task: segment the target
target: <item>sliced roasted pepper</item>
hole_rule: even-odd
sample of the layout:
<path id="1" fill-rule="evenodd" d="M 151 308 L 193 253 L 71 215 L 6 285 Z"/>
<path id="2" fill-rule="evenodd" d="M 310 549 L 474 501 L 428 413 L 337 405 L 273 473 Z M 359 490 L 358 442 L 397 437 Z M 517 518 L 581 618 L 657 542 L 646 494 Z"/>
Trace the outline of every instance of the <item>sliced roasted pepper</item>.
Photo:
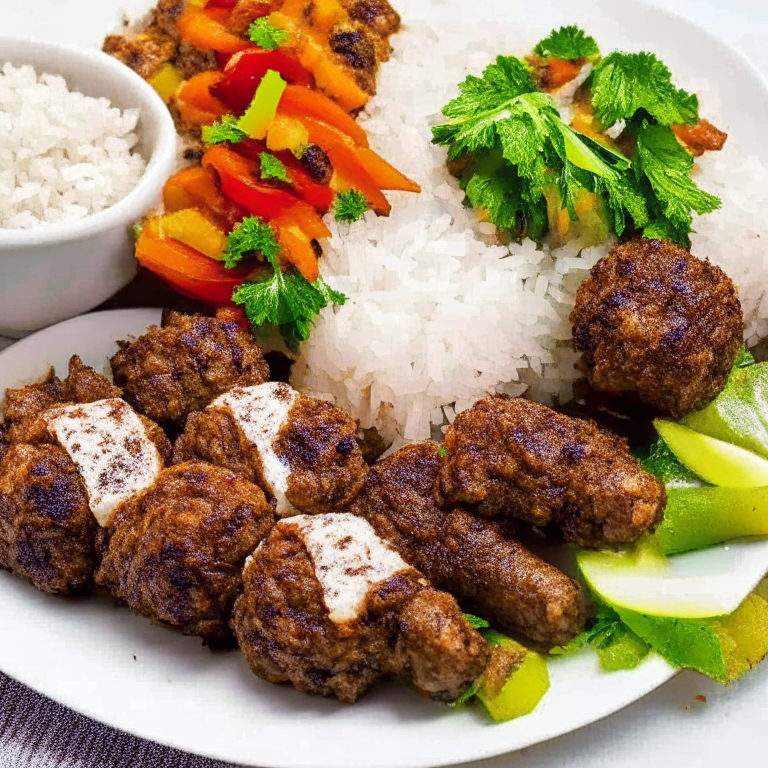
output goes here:
<path id="1" fill-rule="evenodd" d="M 172 64 L 168 62 L 161 66 L 149 80 L 149 83 L 161 97 L 166 104 L 170 103 L 171 98 L 182 83 L 183 79 L 178 69 Z"/>
<path id="2" fill-rule="evenodd" d="M 296 59 L 278 50 L 272 51 L 257 49 L 250 49 L 232 57 L 225 68 L 223 79 L 211 88 L 211 93 L 224 104 L 235 114 L 242 114 L 249 106 L 264 75 L 270 70 L 278 72 L 287 82 L 307 86 L 313 85 L 313 76 Z"/>
<path id="3" fill-rule="evenodd" d="M 211 50 L 225 54 L 233 54 L 251 47 L 251 43 L 231 33 L 221 21 L 222 17 L 221 11 L 228 13 L 227 9 L 215 8 L 203 9 L 189 5 L 177 21 L 177 28 L 182 39 L 203 50 Z"/>
<path id="4" fill-rule="evenodd" d="M 344 133 L 358 145 L 365 147 L 369 146 L 367 134 L 354 118 L 336 103 L 318 91 L 295 85 L 289 85 L 284 92 L 280 105 L 280 110 L 282 114 L 300 117 L 305 116 L 320 120 Z"/>
<path id="5" fill-rule="evenodd" d="M 327 212 L 333 204 L 335 193 L 329 186 L 316 183 L 303 168 L 300 163 L 290 151 L 281 151 L 273 154 L 283 163 L 293 192 L 301 199 L 323 213 Z M 261 141 L 247 139 L 233 146 L 234 150 L 256 163 L 260 161 L 260 155 L 268 149 L 267 144 Z"/>
<path id="6" fill-rule="evenodd" d="M 311 117 L 301 117 L 301 121 L 307 129 L 310 141 L 320 146 L 328 155 L 332 150 L 345 167 L 357 166 L 358 171 L 364 171 L 379 189 L 420 192 L 420 186 L 408 178 L 371 149 L 357 145 L 349 136 L 331 125 Z M 332 160 L 335 169 L 337 163 Z"/>
<path id="7" fill-rule="evenodd" d="M 287 215 L 273 220 L 272 224 L 283 247 L 282 253 L 285 259 L 295 266 L 296 268 L 308 282 L 313 283 L 319 278 L 318 258 L 310 240 L 293 220 L 291 216 Z"/>
<path id="8" fill-rule="evenodd" d="M 210 94 L 210 86 L 218 82 L 222 77 L 221 73 L 213 71 L 208 71 L 197 74 L 181 84 L 173 97 L 173 101 L 183 121 L 189 126 L 210 125 L 227 113 L 227 108 Z"/>
<path id="9" fill-rule="evenodd" d="M 240 222 L 249 215 L 249 211 L 225 196 L 220 189 L 217 175 L 212 169 L 199 166 L 193 166 L 180 171 L 168 179 L 163 189 L 163 202 L 166 211 L 173 212 L 193 207 L 199 210 L 216 225 L 229 232 Z"/>
<path id="10" fill-rule="evenodd" d="M 332 97 L 348 112 L 361 108 L 369 101 L 369 95 L 357 83 L 352 75 L 338 63 L 326 43 L 321 43 L 309 34 L 303 33 L 299 22 L 280 12 L 276 12 L 269 15 L 269 21 L 275 26 L 290 32 L 293 36 L 292 49 L 302 66 L 312 74 L 316 85 Z"/>
<path id="11" fill-rule="evenodd" d="M 218 173 L 223 193 L 254 214 L 270 220 L 289 211 L 294 212 L 299 218 L 301 228 L 310 239 L 326 237 L 330 236 L 330 232 L 315 209 L 289 192 L 258 181 L 258 170 L 255 163 L 233 151 L 222 146 L 214 146 L 207 151 L 202 160 L 203 167 L 211 167 Z"/>
<path id="12" fill-rule="evenodd" d="M 150 223 L 144 228 L 136 244 L 136 257 L 138 262 L 164 280 L 177 290 L 187 296 L 204 301 L 214 306 L 228 306 L 232 304 L 231 297 L 235 287 L 243 282 L 250 274 L 249 267 L 227 270 L 221 262 L 215 261 L 184 244 L 172 239 L 163 239 L 159 237 L 155 227 Z"/>
<path id="13" fill-rule="evenodd" d="M 161 238 L 170 238 L 181 242 L 213 259 L 222 260 L 227 238 L 227 234 L 213 223 L 195 208 L 187 208 L 177 211 L 168 213 L 156 219 L 157 230 Z"/>

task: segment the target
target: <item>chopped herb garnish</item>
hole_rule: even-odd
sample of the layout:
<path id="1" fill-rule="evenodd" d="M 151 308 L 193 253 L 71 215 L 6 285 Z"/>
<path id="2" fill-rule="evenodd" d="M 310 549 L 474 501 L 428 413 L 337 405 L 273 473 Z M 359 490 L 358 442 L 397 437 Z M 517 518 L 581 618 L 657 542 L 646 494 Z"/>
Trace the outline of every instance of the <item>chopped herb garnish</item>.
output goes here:
<path id="1" fill-rule="evenodd" d="M 534 52 L 544 58 L 552 57 L 572 61 L 583 59 L 594 61 L 600 57 L 600 50 L 594 38 L 586 35 L 578 26 L 568 26 L 552 31 L 550 35 L 535 46 Z"/>
<path id="2" fill-rule="evenodd" d="M 252 216 L 243 220 L 228 236 L 224 252 L 224 264 L 226 268 L 234 268 L 245 258 L 252 256 L 260 256 L 270 261 L 276 258 L 280 250 L 280 245 L 271 226 L 258 217 Z"/>
<path id="3" fill-rule="evenodd" d="M 739 352 L 736 360 L 732 369 L 736 370 L 749 367 L 755 363 L 755 359 L 751 352 L 746 347 L 742 347 Z"/>
<path id="4" fill-rule="evenodd" d="M 225 115 L 220 121 L 214 122 L 211 126 L 202 126 L 202 139 L 205 143 L 213 145 L 224 143 L 237 143 L 248 137 L 245 133 L 237 127 L 238 118 L 233 115 Z"/>
<path id="5" fill-rule="evenodd" d="M 260 155 L 260 175 L 262 180 L 277 180 L 285 183 L 292 184 L 287 174 L 287 169 L 283 162 L 273 155 L 263 151 Z"/>
<path id="6" fill-rule="evenodd" d="M 364 214 L 368 209 L 369 205 L 368 201 L 363 193 L 355 189 L 337 194 L 334 209 L 334 213 L 336 220 L 341 222 L 352 223 L 361 219 Z"/>
<path id="7" fill-rule="evenodd" d="M 243 307 L 250 322 L 255 328 L 270 322 L 279 327 L 282 337 L 290 348 L 294 349 L 309 338 L 314 317 L 330 303 L 342 305 L 346 302 L 346 296 L 332 289 L 322 278 L 310 284 L 298 271 L 283 272 L 278 261 L 279 243 L 276 250 L 266 239 L 260 251 L 273 270 L 271 276 L 261 281 L 245 283 L 236 288 L 232 298 L 235 303 Z M 244 236 L 242 247 L 257 245 L 261 242 L 258 236 L 252 240 Z"/>
<path id="8" fill-rule="evenodd" d="M 250 26 L 248 32 L 249 38 L 255 45 L 266 50 L 275 50 L 289 40 L 290 33 L 273 25 L 266 17 L 262 17 L 255 20 Z"/>
<path id="9" fill-rule="evenodd" d="M 132 227 L 132 232 L 134 240 L 138 240 L 142 233 L 144 228 L 144 222 L 136 222 Z"/>
<path id="10" fill-rule="evenodd" d="M 591 78 L 592 104 L 597 118 L 604 128 L 609 128 L 622 120 L 631 120 L 641 109 L 661 125 L 668 126 L 675 124 L 695 124 L 698 120 L 698 100 L 696 96 L 674 87 L 670 71 L 654 54 L 646 52 L 636 53 L 614 52 L 595 65 Z"/>
<path id="11" fill-rule="evenodd" d="M 465 613 L 464 615 L 466 619 L 471 626 L 476 629 L 486 628 L 490 627 L 489 622 L 482 618 L 469 613 Z"/>

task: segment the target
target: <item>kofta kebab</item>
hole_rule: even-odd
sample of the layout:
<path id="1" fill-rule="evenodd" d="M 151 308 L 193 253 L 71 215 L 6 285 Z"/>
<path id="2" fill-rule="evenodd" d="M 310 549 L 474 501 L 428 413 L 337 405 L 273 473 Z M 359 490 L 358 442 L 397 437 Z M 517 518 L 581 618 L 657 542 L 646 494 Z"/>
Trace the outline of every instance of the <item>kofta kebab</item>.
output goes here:
<path id="1" fill-rule="evenodd" d="M 320 277 L 318 261 L 323 252 L 318 241 L 332 234 L 321 217 L 333 208 L 339 220 L 353 221 L 369 208 L 386 217 L 392 208 L 381 190 L 421 191 L 419 185 L 404 176 L 369 147 L 368 138 L 354 117 L 375 91 L 378 66 L 391 55 L 390 36 L 400 28 L 400 17 L 385 0 L 160 0 L 142 32 L 108 36 L 103 48 L 148 80 L 165 99 L 186 142 L 185 158 L 190 164 L 169 179 L 163 190 L 164 214 L 147 216 L 137 242 L 136 259 L 182 293 L 214 306 L 231 305 L 236 287 L 280 273 L 299 275 L 313 286 Z M 291 344 L 307 336 L 294 326 L 283 334 Z M 319 292 L 322 299 L 339 302 L 343 298 Z M 268 317 L 270 323 L 291 324 L 283 317 Z M 259 313 L 246 309 L 251 319 Z"/>
<path id="2" fill-rule="evenodd" d="M 138 339 L 122 341 L 111 362 L 114 384 L 73 356 L 63 381 L 51 372 L 44 381 L 6 392 L 0 439 L 0 564 L 46 592 L 62 594 L 103 590 L 138 614 L 216 644 L 237 642 L 254 672 L 262 679 L 353 702 L 380 677 L 396 676 L 432 699 L 451 701 L 471 687 L 493 661 L 494 652 L 461 611 L 463 607 L 541 649 L 564 644 L 584 629 L 585 599 L 577 582 L 529 551 L 514 537 L 527 527 L 590 549 L 631 543 L 661 523 L 666 502 L 665 487 L 631 456 L 626 441 L 588 421 L 578 420 L 526 399 L 491 394 L 458 415 L 441 444 L 429 441 L 405 446 L 369 467 L 357 438 L 358 424 L 337 406 L 270 380 L 270 369 L 251 336 L 232 320 L 170 313 Z M 597 265 L 579 291 L 571 322 L 583 369 L 595 388 L 629 393 L 675 418 L 715 396 L 740 349 L 741 311 L 731 282 L 720 270 L 671 245 L 653 240 L 619 245 Z M 668 268 L 648 273 L 649 252 Z M 694 281 L 697 291 L 679 290 Z"/>

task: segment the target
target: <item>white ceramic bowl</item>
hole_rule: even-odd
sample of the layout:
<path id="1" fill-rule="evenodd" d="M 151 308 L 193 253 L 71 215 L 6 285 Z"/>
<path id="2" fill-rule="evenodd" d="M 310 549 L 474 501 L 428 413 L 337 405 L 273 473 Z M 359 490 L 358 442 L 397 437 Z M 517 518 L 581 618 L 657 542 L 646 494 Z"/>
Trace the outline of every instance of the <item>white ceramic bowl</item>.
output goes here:
<path id="1" fill-rule="evenodd" d="M 74 222 L 49 224 L 26 230 L 0 229 L 0 335 L 19 337 L 33 331 L 90 310 L 127 285 L 135 274 L 131 226 L 158 202 L 162 187 L 175 163 L 177 137 L 173 121 L 164 103 L 148 84 L 126 66 L 102 52 L 35 40 L 0 36 L 0 64 L 9 61 L 14 65 L 31 64 L 39 74 L 44 72 L 63 75 L 70 90 L 77 90 L 89 96 L 108 98 L 119 109 L 140 108 L 141 114 L 137 130 L 139 141 L 137 148 L 147 162 L 145 173 L 135 188 L 123 199 L 109 208 Z"/>

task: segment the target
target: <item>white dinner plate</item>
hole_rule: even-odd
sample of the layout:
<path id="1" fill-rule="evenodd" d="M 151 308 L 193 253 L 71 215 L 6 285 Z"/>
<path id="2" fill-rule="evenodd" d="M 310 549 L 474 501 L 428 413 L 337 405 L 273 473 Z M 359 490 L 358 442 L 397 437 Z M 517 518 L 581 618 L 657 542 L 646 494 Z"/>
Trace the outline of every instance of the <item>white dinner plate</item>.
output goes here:
<path id="1" fill-rule="evenodd" d="M 0 576 L 0 670 L 77 711 L 125 731 L 181 749 L 240 764 L 294 768 L 390 768 L 445 765 L 494 756 L 561 735 L 612 713 L 640 698 L 670 678 L 675 671 L 655 654 L 633 672 L 601 673 L 595 656 L 588 652 L 551 662 L 552 689 L 533 715 L 495 726 L 474 706 L 455 711 L 423 699 L 394 682 L 379 686 L 355 706 L 309 697 L 290 688 L 266 684 L 252 675 L 239 653 L 210 653 L 195 640 L 154 625 L 100 598 L 62 599 L 43 594 L 4 572 Z M 477 4 L 447 0 L 393 0 L 405 18 L 453 19 L 475 29 L 481 24 L 497 36 L 500 16 L 509 27 L 516 24 L 540 36 L 563 24 L 578 22 L 596 36 L 605 51 L 618 47 L 657 51 L 680 80 L 707 77 L 717 95 L 728 123 L 720 126 L 735 135 L 744 147 L 768 161 L 762 135 L 768 122 L 768 87 L 746 61 L 717 40 L 685 20 L 632 0 L 535 0 L 489 0 Z M 100 370 L 115 348 L 114 340 L 138 333 L 160 318 L 158 310 L 125 310 L 81 317 L 29 337 L 0 355 L 0 390 L 36 379 L 52 364 L 62 371 L 73 352 Z M 90 45 L 98 45 L 123 8 L 131 14 L 152 4 L 147 0 L 78 0 L 76 6 L 54 0 L 10 4 L 3 12 L 3 31 Z M 517 46 L 510 35 L 510 53 Z"/>

